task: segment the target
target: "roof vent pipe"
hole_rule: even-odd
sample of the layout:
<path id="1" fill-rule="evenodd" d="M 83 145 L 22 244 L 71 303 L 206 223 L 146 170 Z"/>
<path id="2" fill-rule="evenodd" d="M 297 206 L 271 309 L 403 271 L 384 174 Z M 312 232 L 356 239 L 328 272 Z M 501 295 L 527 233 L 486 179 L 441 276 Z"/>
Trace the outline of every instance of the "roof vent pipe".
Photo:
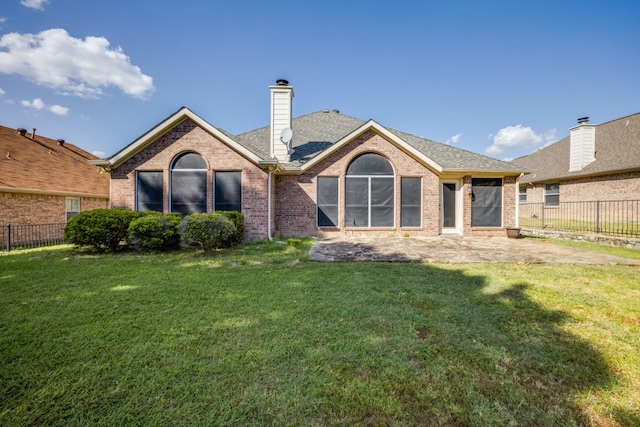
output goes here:
<path id="1" fill-rule="evenodd" d="M 65 140 L 63 139 L 57 139 L 57 142 L 59 146 L 63 146 L 65 142 Z"/>
<path id="2" fill-rule="evenodd" d="M 24 137 L 25 136 L 27 131 L 25 130 L 27 129 L 22 128 L 18 128 L 17 130 L 20 135 Z"/>
<path id="3" fill-rule="evenodd" d="M 32 140 L 35 140 L 36 132 L 36 128 L 32 128 L 32 132 L 31 137 Z"/>

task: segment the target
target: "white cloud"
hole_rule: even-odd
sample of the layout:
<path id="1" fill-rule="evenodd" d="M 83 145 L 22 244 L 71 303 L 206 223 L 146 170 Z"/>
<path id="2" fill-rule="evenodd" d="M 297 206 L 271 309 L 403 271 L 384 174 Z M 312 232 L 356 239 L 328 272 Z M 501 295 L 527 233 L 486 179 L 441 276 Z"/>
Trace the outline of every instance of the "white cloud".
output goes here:
<path id="1" fill-rule="evenodd" d="M 58 115 L 65 115 L 69 112 L 69 108 L 58 105 L 47 106 L 40 98 L 36 98 L 31 101 L 25 100 L 20 101 L 21 105 L 38 110 L 42 110 L 44 109 Z"/>
<path id="2" fill-rule="evenodd" d="M 462 135 L 462 133 L 461 133 L 454 135 L 445 142 L 445 144 L 456 144 L 460 139 Z"/>
<path id="3" fill-rule="evenodd" d="M 69 109 L 69 108 L 58 105 L 53 105 L 47 108 L 52 112 L 55 114 L 60 115 L 65 115 L 68 113 Z"/>
<path id="4" fill-rule="evenodd" d="M 128 95 L 140 98 L 146 98 L 154 89 L 152 77 L 141 73 L 140 68 L 131 64 L 129 59 L 120 47 L 112 49 L 107 38 L 87 36 L 84 40 L 72 37 L 63 29 L 49 29 L 36 34 L 25 34 L 11 33 L 3 35 L 0 39 L 0 73 L 21 75 L 41 85 L 51 87 L 63 93 L 84 97 L 100 97 L 103 93 L 103 88 L 114 86 L 119 88 Z"/>
<path id="5" fill-rule="evenodd" d="M 3 24 L 7 22 L 8 18 L 4 17 L 0 17 L 0 24 Z"/>
<path id="6" fill-rule="evenodd" d="M 20 4 L 27 7 L 38 10 L 44 10 L 44 9 L 43 5 L 47 3 L 48 3 L 49 0 L 21 0 Z"/>
<path id="7" fill-rule="evenodd" d="M 508 126 L 499 130 L 497 134 L 494 137 L 492 145 L 486 149 L 486 152 L 493 155 L 500 154 L 505 152 L 536 147 L 543 143 L 543 137 L 537 134 L 529 127 L 524 127 L 520 124 L 515 126 Z"/>
<path id="8" fill-rule="evenodd" d="M 6 93 L 1 87 L 0 90 L 0 96 L 4 95 Z"/>
<path id="9" fill-rule="evenodd" d="M 101 151 L 93 151 L 92 154 L 99 158 L 105 158 L 106 154 L 105 152 Z"/>

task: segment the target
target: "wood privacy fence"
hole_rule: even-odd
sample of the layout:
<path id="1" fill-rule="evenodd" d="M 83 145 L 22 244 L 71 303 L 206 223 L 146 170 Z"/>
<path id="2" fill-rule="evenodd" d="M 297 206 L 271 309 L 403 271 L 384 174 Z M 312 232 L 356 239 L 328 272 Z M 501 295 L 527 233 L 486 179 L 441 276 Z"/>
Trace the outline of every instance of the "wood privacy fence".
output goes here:
<path id="1" fill-rule="evenodd" d="M 581 233 L 591 233 L 634 238 L 640 237 L 640 200 L 617 200 L 610 201 L 561 202 L 554 206 L 546 205 L 542 203 L 520 203 L 519 208 L 519 223 L 520 227 L 545 229 Z"/>
<path id="2" fill-rule="evenodd" d="M 66 223 L 57 223 L 55 224 L 19 225 L 6 225 L 0 226 L 0 251 L 10 251 L 16 249 L 26 249 L 58 245 L 63 243 L 63 231 Z"/>

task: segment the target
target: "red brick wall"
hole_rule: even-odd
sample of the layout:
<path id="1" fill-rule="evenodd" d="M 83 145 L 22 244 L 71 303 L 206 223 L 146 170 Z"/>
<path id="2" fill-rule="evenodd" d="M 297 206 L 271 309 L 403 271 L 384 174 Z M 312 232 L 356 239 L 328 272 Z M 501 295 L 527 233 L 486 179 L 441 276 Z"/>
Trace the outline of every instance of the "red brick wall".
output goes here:
<path id="1" fill-rule="evenodd" d="M 11 225 L 45 224 L 66 223 L 66 196 L 17 193 L 6 193 L 2 192 L 0 195 L 0 225 L 13 224 Z M 81 211 L 85 211 L 100 208 L 104 208 L 108 207 L 108 200 L 105 198 L 96 198 L 80 197 L 80 207 Z"/>
<path id="2" fill-rule="evenodd" d="M 347 166 L 357 156 L 366 152 L 375 152 L 387 158 L 393 166 L 396 175 L 395 214 L 395 223 L 400 225 L 400 177 L 422 177 L 422 203 L 423 209 L 422 226 L 403 229 L 399 227 L 379 228 L 347 228 L 348 235 L 361 236 L 383 236 L 407 234 L 411 236 L 431 236 L 439 234 L 440 221 L 439 216 L 439 180 L 438 176 L 381 136 L 370 130 L 351 143 L 332 154 L 301 176 L 278 176 L 276 183 L 276 197 L 278 201 L 275 220 L 277 233 L 284 236 L 296 236 L 305 235 L 326 236 L 344 234 L 344 179 Z M 316 204 L 317 176 L 328 176 L 339 177 L 339 229 L 321 228 L 316 227 Z"/>
<path id="3" fill-rule="evenodd" d="M 234 171 L 242 171 L 242 210 L 245 220 L 245 238 L 249 240 L 267 239 L 267 172 L 257 166 L 216 138 L 198 126 L 192 120 L 186 120 L 175 127 L 111 172 L 111 206 L 135 209 L 135 170 L 163 171 L 164 183 L 164 211 L 169 213 L 169 181 L 171 163 L 177 155 L 191 150 L 201 155 L 207 165 L 208 172 L 207 185 L 207 210 L 211 211 L 213 207 L 213 172 L 217 170 Z"/>

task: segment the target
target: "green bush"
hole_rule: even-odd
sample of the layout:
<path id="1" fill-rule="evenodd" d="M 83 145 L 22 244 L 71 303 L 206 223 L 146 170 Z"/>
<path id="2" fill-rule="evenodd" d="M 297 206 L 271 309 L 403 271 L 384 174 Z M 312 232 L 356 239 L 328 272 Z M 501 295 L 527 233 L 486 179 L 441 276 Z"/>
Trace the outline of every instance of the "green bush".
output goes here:
<path id="1" fill-rule="evenodd" d="M 235 239 L 232 243 L 237 244 L 241 244 L 243 240 L 244 230 L 244 218 L 243 214 L 237 211 L 218 211 L 228 218 L 233 222 L 235 226 L 237 231 Z"/>
<path id="2" fill-rule="evenodd" d="M 180 236 L 179 231 L 181 220 L 180 214 L 163 214 L 159 212 L 147 212 L 142 216 L 135 219 L 131 222 L 128 229 L 129 235 L 130 245 L 136 249 L 146 251 L 152 251 L 178 249 L 180 246 Z"/>
<path id="3" fill-rule="evenodd" d="M 142 213 L 123 209 L 96 209 L 94 210 L 82 212 L 70 219 L 66 225 L 64 231 L 64 241 L 79 246 L 91 246 L 98 250 L 115 252 L 118 248 L 127 244 L 128 230 L 130 223 L 135 219 L 143 215 Z"/>
<path id="4" fill-rule="evenodd" d="M 182 239 L 187 245 L 194 246 L 200 246 L 205 250 L 209 250 L 232 246 L 238 240 L 238 231 L 233 221 L 221 212 L 213 212 L 209 213 L 197 213 L 188 215 L 183 218 L 180 226 Z"/>

